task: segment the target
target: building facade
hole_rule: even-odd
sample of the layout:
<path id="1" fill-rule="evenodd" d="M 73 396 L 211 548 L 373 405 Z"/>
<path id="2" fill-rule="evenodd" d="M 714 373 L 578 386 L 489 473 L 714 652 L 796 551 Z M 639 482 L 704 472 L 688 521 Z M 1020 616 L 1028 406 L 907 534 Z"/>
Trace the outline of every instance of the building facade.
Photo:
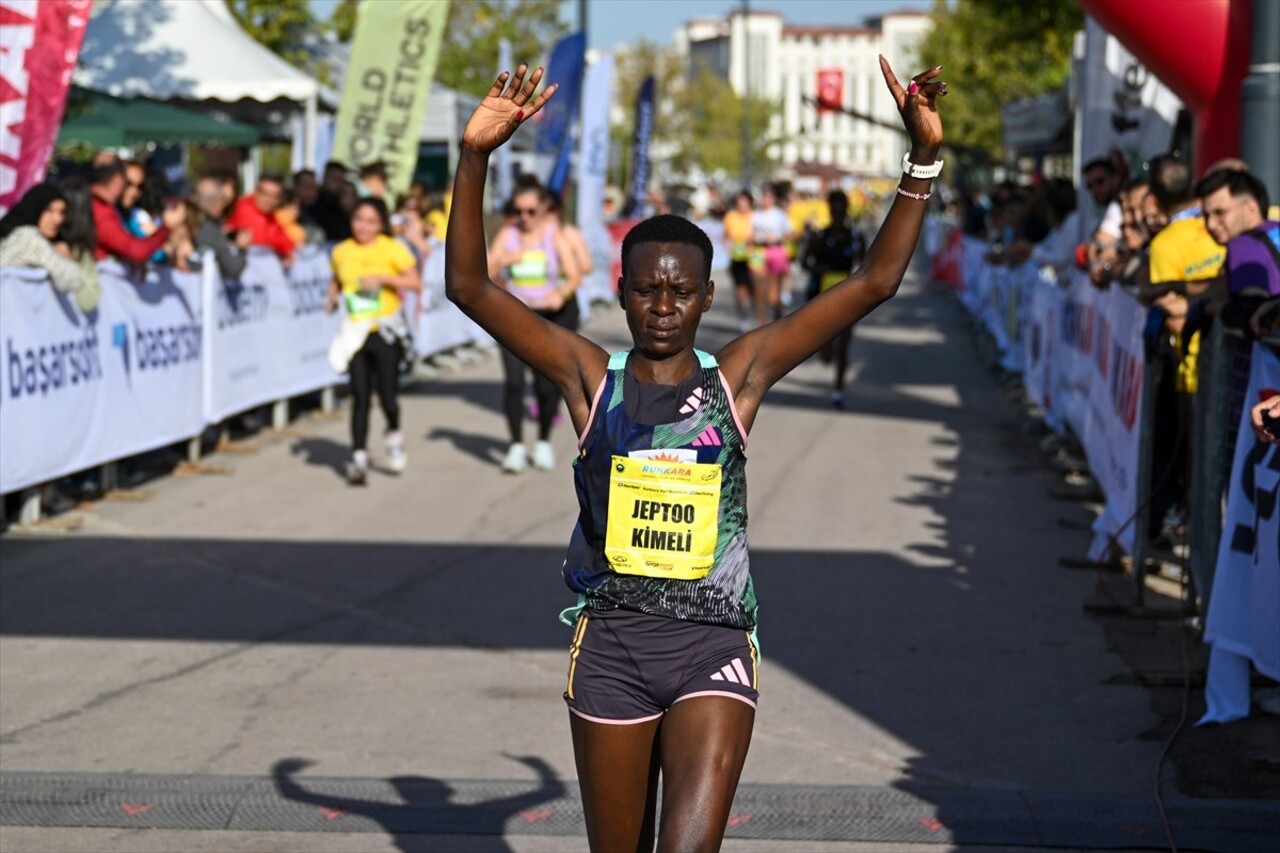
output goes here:
<path id="1" fill-rule="evenodd" d="M 900 128 L 898 112 L 883 82 L 877 56 L 883 52 L 902 81 L 919 71 L 918 46 L 932 24 L 924 12 L 902 11 L 867 20 L 861 25 L 788 25 L 780 13 L 755 11 L 746 13 L 735 12 L 722 19 L 699 19 L 686 23 L 674 34 L 673 45 L 691 79 L 704 69 L 727 81 L 740 96 L 767 99 L 781 103 L 768 128 L 771 136 L 782 140 L 771 153 L 778 161 L 775 178 L 838 170 L 853 176 L 890 176 L 896 174 L 908 141 L 904 134 L 832 109 L 820 109 L 820 104 L 840 107 Z M 844 4 L 832 4 L 833 11 Z"/>

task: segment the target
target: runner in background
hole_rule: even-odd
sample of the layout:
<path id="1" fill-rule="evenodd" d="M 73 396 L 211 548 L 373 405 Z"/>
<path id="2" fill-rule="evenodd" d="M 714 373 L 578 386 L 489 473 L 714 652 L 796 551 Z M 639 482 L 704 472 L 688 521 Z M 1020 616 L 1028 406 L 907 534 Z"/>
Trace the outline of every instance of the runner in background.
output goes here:
<path id="1" fill-rule="evenodd" d="M 784 210 L 777 205 L 777 189 L 770 185 L 763 190 L 759 208 L 753 213 L 749 265 L 751 269 L 757 326 L 763 326 L 771 320 L 781 319 L 783 313 L 782 292 L 789 278 L 790 262 L 787 245 L 794 237 L 789 220 Z"/>
<path id="2" fill-rule="evenodd" d="M 901 185 L 860 270 L 787 317 L 734 339 L 715 355 L 695 350 L 696 332 L 715 295 L 710 273 L 713 249 L 707 235 L 681 216 L 658 216 L 634 226 L 622 243 L 619 289 L 634 346 L 615 354 L 540 315 L 492 280 L 483 242 L 484 190 L 491 154 L 548 101 L 555 86 L 534 97 L 543 69 L 501 73 L 465 127 L 459 154 L 446 255 L 446 293 L 463 312 L 562 391 L 581 444 L 574 474 L 581 512 L 564 563 L 564 578 L 579 602 L 561 616 L 575 625 L 566 694 L 588 837 L 593 850 L 697 850 L 718 850 L 749 746 L 758 694 L 755 591 L 750 576 L 746 532 L 745 442 L 768 389 L 820 347 L 896 293 L 918 240 L 944 135 L 934 101 L 947 90 L 939 66 L 918 75 L 904 89 L 882 57 L 881 70 L 911 139 Z M 661 820 L 657 823 L 659 776 L 662 782 Z"/>
<path id="3" fill-rule="evenodd" d="M 803 266 L 817 277 L 819 294 L 826 292 L 844 280 L 861 264 L 865 251 L 865 240 L 860 231 L 850 226 L 848 219 L 848 199 L 844 191 L 834 190 L 828 194 L 829 225 L 811 234 Z M 834 362 L 834 381 L 830 399 L 832 408 L 844 409 L 844 388 L 847 371 L 849 350 L 854 328 L 850 325 L 837 334 L 835 339 L 824 346 L 821 352 L 824 362 Z"/>
<path id="4" fill-rule="evenodd" d="M 740 331 L 745 332 L 753 328 L 754 324 L 751 316 L 753 301 L 752 274 L 748 261 L 751 238 L 754 201 L 750 193 L 745 190 L 734 196 L 731 209 L 724 215 L 724 231 L 730 259 L 729 270 L 733 285 Z"/>
<path id="5" fill-rule="evenodd" d="M 570 331 L 578 329 L 579 314 L 576 293 L 582 279 L 575 252 L 550 213 L 547 195 L 540 185 L 524 185 L 517 190 L 511 201 L 514 220 L 496 235 L 489 250 L 488 275 L 540 316 Z M 505 472 L 515 474 L 526 470 L 530 456 L 523 443 L 524 399 L 529 367 L 503 343 L 502 360 L 504 375 L 503 407 L 508 423 L 510 445 L 501 467 Z M 539 372 L 533 378 L 539 436 L 532 453 L 534 467 L 549 471 L 555 463 L 550 437 L 554 419 L 561 397 L 554 383 Z"/>
<path id="6" fill-rule="evenodd" d="M 356 202 L 350 221 L 352 236 L 335 246 L 331 255 L 334 274 L 325 309 L 335 311 L 340 297 L 347 304 L 344 330 L 363 336 L 363 342 L 352 341 L 348 352 L 354 352 L 349 364 L 352 399 L 351 426 L 353 455 L 347 467 L 347 481 L 353 485 L 365 485 L 370 467 L 367 442 L 371 397 L 375 388 L 386 422 L 385 437 L 388 469 L 395 474 L 403 472 L 407 464 L 398 400 L 398 366 L 409 334 L 401 313 L 401 292 L 421 290 L 421 276 L 415 258 L 405 245 L 392 236 L 389 212 L 383 200 L 370 197 Z"/>

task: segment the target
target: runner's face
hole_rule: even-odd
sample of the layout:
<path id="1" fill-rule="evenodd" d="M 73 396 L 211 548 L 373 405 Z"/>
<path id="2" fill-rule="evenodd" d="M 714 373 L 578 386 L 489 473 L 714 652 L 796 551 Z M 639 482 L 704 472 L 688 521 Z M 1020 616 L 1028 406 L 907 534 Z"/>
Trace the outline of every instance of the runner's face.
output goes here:
<path id="1" fill-rule="evenodd" d="M 620 286 L 621 298 L 635 346 L 647 357 L 666 358 L 692 349 L 701 315 L 711 307 L 714 288 L 704 277 L 705 259 L 697 247 L 681 243 L 642 243 L 633 248 Z"/>
<path id="2" fill-rule="evenodd" d="M 360 205 L 353 213 L 351 223 L 353 237 L 357 243 L 364 244 L 373 242 L 382 232 L 382 222 L 377 212 L 369 205 Z"/>

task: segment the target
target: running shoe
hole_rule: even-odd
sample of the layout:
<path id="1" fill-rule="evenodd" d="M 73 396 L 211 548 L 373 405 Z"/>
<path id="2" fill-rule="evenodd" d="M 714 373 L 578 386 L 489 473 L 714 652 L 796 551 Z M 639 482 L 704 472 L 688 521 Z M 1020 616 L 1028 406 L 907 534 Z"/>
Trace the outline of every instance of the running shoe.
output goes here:
<path id="1" fill-rule="evenodd" d="M 839 391 L 832 391 L 830 397 L 830 404 L 833 409 L 843 411 L 845 408 L 844 394 Z"/>
<path id="2" fill-rule="evenodd" d="M 550 443 L 546 441 L 538 441 L 535 445 L 532 455 L 532 461 L 534 466 L 541 470 L 550 470 L 554 468 L 555 464 L 554 452 Z"/>
<path id="3" fill-rule="evenodd" d="M 512 474 L 518 474 L 525 470 L 528 464 L 528 456 L 525 447 L 519 443 L 511 444 L 501 467 L 504 472 Z"/>
<path id="4" fill-rule="evenodd" d="M 366 485 L 369 466 L 367 451 L 356 451 L 346 468 L 346 478 L 349 485 L 358 486 Z"/>
<path id="5" fill-rule="evenodd" d="M 389 432 L 386 437 L 386 441 L 388 457 L 388 467 L 391 473 L 399 475 L 404 472 L 407 466 L 407 454 L 404 447 L 403 435 L 399 432 Z"/>

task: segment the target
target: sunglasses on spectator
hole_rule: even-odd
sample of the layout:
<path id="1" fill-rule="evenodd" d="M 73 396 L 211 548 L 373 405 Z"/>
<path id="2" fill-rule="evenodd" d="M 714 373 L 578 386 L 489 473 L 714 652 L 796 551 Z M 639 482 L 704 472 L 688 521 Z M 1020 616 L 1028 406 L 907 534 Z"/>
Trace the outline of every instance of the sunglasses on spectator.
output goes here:
<path id="1" fill-rule="evenodd" d="M 519 216 L 523 215 L 534 216 L 538 214 L 538 208 L 526 208 L 518 207 L 514 209 L 515 215 Z"/>

